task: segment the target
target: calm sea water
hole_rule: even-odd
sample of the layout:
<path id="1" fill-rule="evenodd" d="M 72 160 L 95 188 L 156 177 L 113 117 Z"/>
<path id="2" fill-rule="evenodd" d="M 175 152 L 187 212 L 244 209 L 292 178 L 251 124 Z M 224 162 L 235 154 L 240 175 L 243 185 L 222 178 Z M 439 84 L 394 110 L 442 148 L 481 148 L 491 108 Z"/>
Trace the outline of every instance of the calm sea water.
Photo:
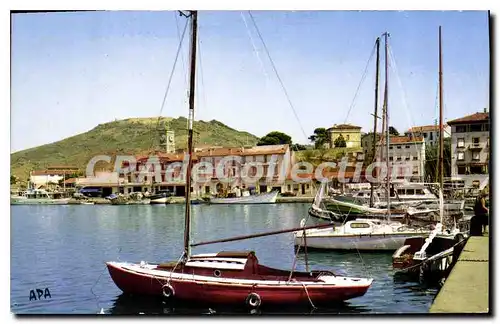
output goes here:
<path id="1" fill-rule="evenodd" d="M 104 263 L 112 260 L 156 262 L 179 259 L 183 248 L 184 210 L 183 205 L 149 206 L 68 205 L 64 206 L 11 206 L 11 311 L 17 314 L 96 314 L 102 310 L 108 314 L 144 314 L 231 312 L 231 310 L 218 310 L 198 309 L 193 305 L 167 305 L 160 300 L 149 300 L 125 296 L 112 282 Z M 436 289 L 394 279 L 391 264 L 391 253 L 360 253 L 316 252 L 308 254 L 312 269 L 324 269 L 353 276 L 368 276 L 374 279 L 373 285 L 363 297 L 354 299 L 330 310 L 315 310 L 315 313 L 426 313 L 437 293 Z M 193 206 L 192 241 L 196 242 L 294 227 L 298 227 L 301 219 L 307 217 L 308 204 L 278 204 L 274 205 L 247 205 L 233 206 L 199 205 Z M 290 270 L 294 258 L 293 235 L 288 233 L 273 236 L 195 247 L 191 253 L 205 253 L 226 250 L 254 250 L 261 264 Z M 299 253 L 298 269 L 304 269 L 304 255 Z M 278 310 L 282 313 L 302 313 L 310 311 L 292 310 Z M 308 224 L 317 223 L 315 219 L 309 219 Z"/>

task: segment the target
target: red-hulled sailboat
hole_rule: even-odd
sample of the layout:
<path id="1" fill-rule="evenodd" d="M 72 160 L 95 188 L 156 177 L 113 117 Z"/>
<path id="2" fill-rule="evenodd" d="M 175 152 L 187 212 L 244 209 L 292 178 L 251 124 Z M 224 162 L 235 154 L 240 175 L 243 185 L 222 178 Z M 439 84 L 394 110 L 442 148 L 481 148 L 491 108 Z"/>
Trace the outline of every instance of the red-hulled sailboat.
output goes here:
<path id="1" fill-rule="evenodd" d="M 179 261 L 158 264 L 117 262 L 106 262 L 111 277 L 115 283 L 123 292 L 140 295 L 155 295 L 178 301 L 191 301 L 213 305 L 246 305 L 253 308 L 262 305 L 286 304 L 291 305 L 300 304 L 323 305 L 346 300 L 364 295 L 372 283 L 372 279 L 344 277 L 336 275 L 329 271 L 298 272 L 293 270 L 283 270 L 271 268 L 259 264 L 254 252 L 221 252 L 213 254 L 190 255 L 190 194 L 193 144 L 193 134 L 196 50 L 197 40 L 197 11 L 191 11 L 187 16 L 191 21 L 191 46 L 188 145 L 189 160 L 186 177 L 186 191 L 184 251 Z M 272 233 L 252 235 L 254 237 L 271 234 Z M 279 232 L 290 232 L 298 229 L 290 229 Z"/>

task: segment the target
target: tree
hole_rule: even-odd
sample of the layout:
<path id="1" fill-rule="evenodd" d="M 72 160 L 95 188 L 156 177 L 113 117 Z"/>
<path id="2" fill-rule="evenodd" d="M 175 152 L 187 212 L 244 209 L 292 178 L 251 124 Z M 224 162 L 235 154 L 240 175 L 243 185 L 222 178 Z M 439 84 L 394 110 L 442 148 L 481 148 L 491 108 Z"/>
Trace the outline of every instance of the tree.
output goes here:
<path id="1" fill-rule="evenodd" d="M 341 134 L 335 139 L 334 144 L 334 145 L 337 149 L 338 148 L 346 147 L 346 142 L 343 136 Z"/>
<path id="2" fill-rule="evenodd" d="M 17 177 L 13 175 L 11 175 L 10 178 L 10 184 L 13 185 L 17 183 Z"/>
<path id="3" fill-rule="evenodd" d="M 392 135 L 399 136 L 399 133 L 395 127 L 391 126 L 389 126 L 389 134 Z"/>
<path id="4" fill-rule="evenodd" d="M 294 151 L 302 151 L 308 149 L 305 146 L 305 145 L 300 144 L 296 143 L 291 145 L 291 150 Z"/>
<path id="5" fill-rule="evenodd" d="M 274 132 L 271 132 L 259 139 L 257 146 L 270 145 L 277 145 L 282 144 L 280 145 L 287 144 L 292 145 L 292 141 L 290 136 L 284 133 L 276 131 L 272 131 Z"/>
<path id="6" fill-rule="evenodd" d="M 426 156 L 425 167 L 425 175 L 427 179 L 431 182 L 438 181 L 439 163 L 439 145 L 426 145 L 426 149 L 425 152 Z M 443 152 L 444 151 L 443 163 L 444 167 L 444 177 L 449 177 L 451 174 L 451 138 L 446 138 L 443 140 L 444 144 Z"/>
<path id="7" fill-rule="evenodd" d="M 330 138 L 328 132 L 325 128 L 316 128 L 313 135 L 309 136 L 309 140 L 315 144 L 315 148 L 323 147 L 325 143 L 330 143 Z"/>

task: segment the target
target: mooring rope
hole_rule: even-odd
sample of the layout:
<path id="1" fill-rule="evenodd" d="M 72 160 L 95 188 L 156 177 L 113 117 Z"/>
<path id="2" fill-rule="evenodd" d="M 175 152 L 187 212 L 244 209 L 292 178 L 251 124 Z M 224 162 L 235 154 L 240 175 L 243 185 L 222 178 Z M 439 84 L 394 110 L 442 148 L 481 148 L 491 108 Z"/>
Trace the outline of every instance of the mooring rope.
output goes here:
<path id="1" fill-rule="evenodd" d="M 105 272 L 106 268 L 106 265 L 96 281 L 90 289 L 91 292 L 94 296 L 96 300 L 96 303 L 98 307 L 98 309 L 100 309 L 100 314 L 105 314 L 103 313 L 103 309 L 104 308 L 100 307 L 99 298 L 94 292 L 93 289 L 97 284 L 102 276 Z"/>
<path id="2" fill-rule="evenodd" d="M 309 301 L 313 309 L 317 309 L 317 308 L 313 303 L 309 295 L 307 288 L 303 282 L 301 282 L 302 285 L 305 291 Z"/>

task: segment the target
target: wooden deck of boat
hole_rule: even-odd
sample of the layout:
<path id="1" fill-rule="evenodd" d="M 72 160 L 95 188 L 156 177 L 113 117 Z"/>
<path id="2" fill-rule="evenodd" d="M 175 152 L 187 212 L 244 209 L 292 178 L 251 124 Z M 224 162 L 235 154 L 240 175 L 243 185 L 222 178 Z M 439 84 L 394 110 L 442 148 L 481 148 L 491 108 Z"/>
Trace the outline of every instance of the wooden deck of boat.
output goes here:
<path id="1" fill-rule="evenodd" d="M 489 313 L 490 296 L 489 295 L 489 236 L 486 232 L 483 236 L 478 236 L 470 237 L 449 276 L 434 301 L 430 309 L 430 313 Z"/>

